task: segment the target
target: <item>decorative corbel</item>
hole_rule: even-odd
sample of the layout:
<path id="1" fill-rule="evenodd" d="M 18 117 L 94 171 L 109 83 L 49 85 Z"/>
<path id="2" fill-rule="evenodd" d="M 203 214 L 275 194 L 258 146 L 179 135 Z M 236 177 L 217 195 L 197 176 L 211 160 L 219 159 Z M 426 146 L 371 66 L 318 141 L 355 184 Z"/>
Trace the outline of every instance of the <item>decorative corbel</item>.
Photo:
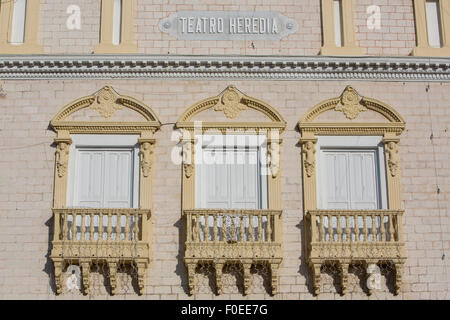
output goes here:
<path id="1" fill-rule="evenodd" d="M 217 291 L 217 295 L 220 295 L 222 292 L 222 273 L 224 264 L 222 263 L 216 263 L 215 266 L 216 285 Z"/>
<path id="2" fill-rule="evenodd" d="M 194 294 L 195 284 L 195 273 L 196 263 L 187 263 L 186 265 L 188 273 L 188 278 L 189 294 L 192 295 Z"/>
<path id="3" fill-rule="evenodd" d="M 142 172 L 143 177 L 145 178 L 149 177 L 151 172 L 153 159 L 154 147 L 155 140 L 153 139 L 148 139 L 142 138 L 144 139 L 138 139 L 138 143 L 140 144 L 140 164 Z"/>
<path id="4" fill-rule="evenodd" d="M 109 272 L 109 277 L 111 290 L 111 294 L 114 295 L 117 293 L 117 262 L 110 261 L 108 262 Z"/>
<path id="5" fill-rule="evenodd" d="M 341 266 L 341 289 L 342 295 L 345 295 L 347 290 L 348 276 L 349 263 L 342 263 Z"/>
<path id="6" fill-rule="evenodd" d="M 137 263 L 138 277 L 138 283 L 139 293 L 140 295 L 144 294 L 145 290 L 146 281 L 146 277 L 147 263 L 143 262 L 139 262 Z"/>
<path id="7" fill-rule="evenodd" d="M 182 156 L 184 175 L 185 173 L 186 178 L 190 178 L 194 172 L 194 160 L 193 162 L 194 157 L 193 153 L 194 149 L 194 144 L 195 140 L 193 139 L 183 139 L 182 152 Z"/>
<path id="8" fill-rule="evenodd" d="M 54 140 L 57 145 L 56 154 L 56 166 L 58 177 L 63 178 L 66 174 L 68 169 L 69 151 L 70 144 L 72 143 L 70 136 L 64 137 L 59 137 L 62 135 L 58 133 L 58 137 L 54 139 Z"/>
<path id="9" fill-rule="evenodd" d="M 83 261 L 82 263 L 81 261 L 82 273 L 82 279 L 84 291 L 84 293 L 88 295 L 90 292 L 90 265 L 89 261 Z"/>
<path id="10" fill-rule="evenodd" d="M 244 295 L 248 295 L 249 293 L 251 278 L 250 280 L 250 275 L 251 263 L 243 263 L 243 276 L 244 284 L 243 282 L 244 291 Z"/>
<path id="11" fill-rule="evenodd" d="M 62 274 L 63 266 L 63 262 L 62 260 L 60 261 L 54 261 L 55 282 L 56 290 L 57 294 L 61 294 L 62 292 Z"/>
<path id="12" fill-rule="evenodd" d="M 402 264 L 400 263 L 396 263 L 395 266 L 395 286 L 394 284 L 395 291 L 395 295 L 397 295 L 399 294 L 401 290 L 402 280 Z"/>
<path id="13" fill-rule="evenodd" d="M 319 263 L 312 263 L 311 266 L 312 271 L 313 287 L 314 295 L 319 295 L 320 291 L 321 273 L 321 264 Z"/>
<path id="14" fill-rule="evenodd" d="M 302 145 L 303 163 L 307 177 L 312 177 L 315 170 L 315 154 L 316 152 L 315 145 L 317 141 L 317 138 L 302 138 L 300 141 Z"/>
<path id="15" fill-rule="evenodd" d="M 397 138 L 385 138 L 384 137 L 383 142 L 385 146 L 385 150 L 386 158 L 390 173 L 393 178 L 397 175 L 399 167 L 399 156 L 398 145 L 399 139 Z"/>
<path id="16" fill-rule="evenodd" d="M 277 263 L 272 263 L 270 264 L 271 272 L 271 285 L 272 295 L 276 295 L 278 292 L 278 276 L 279 264 Z"/>
<path id="17" fill-rule="evenodd" d="M 272 177 L 275 178 L 278 176 L 280 165 L 279 158 L 280 160 L 280 145 L 282 141 L 281 139 L 268 139 L 267 143 L 268 163 Z"/>

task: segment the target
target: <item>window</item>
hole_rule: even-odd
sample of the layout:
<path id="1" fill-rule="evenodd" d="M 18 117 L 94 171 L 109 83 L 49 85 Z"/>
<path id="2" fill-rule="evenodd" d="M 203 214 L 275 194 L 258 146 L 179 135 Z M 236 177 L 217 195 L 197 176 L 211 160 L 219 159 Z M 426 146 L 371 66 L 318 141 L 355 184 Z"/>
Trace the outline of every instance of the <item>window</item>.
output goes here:
<path id="1" fill-rule="evenodd" d="M 38 38 L 40 7 L 40 1 L 18 0 L 12 1 L 2 1 L 0 8 L 0 53 L 11 54 L 42 53 L 42 47 L 38 43 Z"/>
<path id="2" fill-rule="evenodd" d="M 322 55 L 363 55 L 363 50 L 357 46 L 355 35 L 354 18 L 353 12 L 354 6 L 353 0 L 321 0 L 322 26 L 322 45 L 320 53 Z"/>
<path id="3" fill-rule="evenodd" d="M 133 53 L 137 52 L 137 47 L 134 40 L 134 16 L 135 0 L 102 0 L 101 5 L 101 13 L 100 42 L 94 49 L 94 53 Z"/>
<path id="4" fill-rule="evenodd" d="M 359 136 L 355 137 L 341 136 L 320 136 L 317 143 L 318 153 L 318 159 L 317 163 L 318 177 L 317 189 L 318 193 L 318 209 L 344 209 L 348 210 L 361 209 L 387 209 L 386 196 L 386 192 L 384 156 L 383 148 L 381 143 L 382 137 L 369 137 Z"/>
<path id="5" fill-rule="evenodd" d="M 201 150 L 198 154 L 200 161 L 197 162 L 199 176 L 196 182 L 196 207 L 201 208 L 240 209 L 267 209 L 267 175 L 263 175 L 261 163 L 266 156 L 265 148 L 263 145 L 256 143 L 258 140 L 265 141 L 265 137 L 237 135 L 228 135 L 224 136 L 212 135 L 199 136 L 199 138 L 202 142 Z"/>
<path id="6" fill-rule="evenodd" d="M 416 30 L 416 47 L 412 50 L 412 55 L 419 56 L 450 56 L 450 32 L 446 32 L 450 29 L 450 1 L 436 0 L 416 0 L 414 3 L 414 7 Z"/>
<path id="7" fill-rule="evenodd" d="M 427 24 L 428 38 L 428 42 L 431 47 L 438 48 L 442 46 L 440 17 L 439 2 L 438 0 L 431 0 L 433 1 L 428 0 L 426 3 L 426 16 Z"/>
<path id="8" fill-rule="evenodd" d="M 333 1 L 334 9 L 333 13 L 334 13 L 333 19 L 334 17 L 334 26 L 335 38 L 336 46 L 338 47 L 342 47 L 342 31 L 343 33 L 342 24 L 342 4 L 341 0 L 335 0 Z"/>

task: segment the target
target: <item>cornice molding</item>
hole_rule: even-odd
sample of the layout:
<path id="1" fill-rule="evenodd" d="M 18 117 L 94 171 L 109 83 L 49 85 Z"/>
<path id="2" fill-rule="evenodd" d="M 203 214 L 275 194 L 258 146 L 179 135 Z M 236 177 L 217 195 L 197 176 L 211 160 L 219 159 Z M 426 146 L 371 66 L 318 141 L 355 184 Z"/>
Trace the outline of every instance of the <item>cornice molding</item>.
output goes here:
<path id="1" fill-rule="evenodd" d="M 0 79 L 107 79 L 118 78 L 141 79 L 199 79 L 222 80 L 229 79 L 256 80 L 350 80 L 373 81 L 400 81 L 404 82 L 421 81 L 428 81 L 445 82 L 450 81 L 450 58 L 412 57 L 375 57 L 371 56 L 359 57 L 307 56 L 205 56 L 183 55 L 51 55 L 0 55 Z"/>

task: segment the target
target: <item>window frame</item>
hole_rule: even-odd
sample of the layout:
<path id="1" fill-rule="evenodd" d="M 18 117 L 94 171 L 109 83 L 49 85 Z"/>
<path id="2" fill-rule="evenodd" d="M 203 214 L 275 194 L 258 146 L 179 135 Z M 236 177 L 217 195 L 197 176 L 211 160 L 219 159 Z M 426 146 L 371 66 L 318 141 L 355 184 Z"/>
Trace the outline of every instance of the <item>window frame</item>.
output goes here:
<path id="1" fill-rule="evenodd" d="M 74 205 L 76 198 L 76 179 L 79 166 L 79 150 L 97 150 L 128 149 L 133 151 L 133 171 L 132 182 L 133 196 L 131 208 L 139 208 L 140 181 L 139 168 L 140 165 L 138 135 L 116 135 L 112 134 L 108 135 L 90 134 L 71 134 L 72 142 L 69 149 L 68 175 L 67 190 L 67 207 L 78 207 Z"/>
<path id="2" fill-rule="evenodd" d="M 440 25 L 441 37 L 441 47 L 439 48 L 433 47 L 429 44 L 427 14 L 426 4 L 427 0 L 414 0 L 414 11 L 416 35 L 416 47 L 412 50 L 411 55 L 416 56 L 445 57 L 450 57 L 450 1 L 439 0 Z"/>
<path id="3" fill-rule="evenodd" d="M 316 176 L 317 194 L 317 207 L 320 209 L 325 209 L 325 205 L 324 192 L 322 188 L 323 182 L 323 178 L 321 168 L 324 168 L 324 162 L 323 149 L 339 150 L 344 151 L 355 151 L 359 150 L 366 151 L 375 151 L 376 159 L 377 182 L 378 196 L 377 202 L 379 202 L 379 209 L 388 209 L 386 174 L 384 146 L 382 142 L 383 136 L 317 136 L 316 151 L 317 174 Z"/>
<path id="4" fill-rule="evenodd" d="M 24 39 L 23 43 L 12 44 L 12 37 L 14 8 L 14 2 L 12 1 L 3 2 L 0 7 L 0 54 L 38 54 L 43 53 L 43 48 L 39 43 L 39 38 L 38 40 L 39 32 L 40 10 L 40 0 L 28 0 L 26 4 L 25 13 Z"/>

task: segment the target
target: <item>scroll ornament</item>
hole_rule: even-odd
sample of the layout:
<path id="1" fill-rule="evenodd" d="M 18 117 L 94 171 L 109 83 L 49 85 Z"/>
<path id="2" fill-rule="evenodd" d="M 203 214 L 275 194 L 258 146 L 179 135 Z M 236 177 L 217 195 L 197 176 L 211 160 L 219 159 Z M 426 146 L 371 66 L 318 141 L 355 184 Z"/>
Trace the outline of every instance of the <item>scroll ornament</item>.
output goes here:
<path id="1" fill-rule="evenodd" d="M 237 89 L 233 86 L 229 86 L 222 95 L 219 102 L 214 108 L 215 111 L 223 111 L 226 117 L 232 119 L 236 118 L 242 110 L 247 110 L 248 106 L 240 102 L 242 101 L 241 97 Z"/>
<path id="2" fill-rule="evenodd" d="M 63 177 L 66 174 L 67 170 L 69 155 L 69 144 L 66 142 L 60 142 L 57 147 L 56 154 L 56 160 L 57 172 L 59 177 Z"/>
<path id="3" fill-rule="evenodd" d="M 311 141 L 306 141 L 308 142 L 304 143 L 302 151 L 304 155 L 304 165 L 306 173 L 308 177 L 311 177 L 314 171 L 315 165 L 315 146 L 313 142 Z"/>
<path id="4" fill-rule="evenodd" d="M 91 106 L 91 108 L 98 111 L 103 118 L 109 118 L 114 115 L 116 111 L 123 108 L 123 106 L 117 103 L 117 96 L 112 88 L 108 86 L 106 86 L 98 92 L 95 102 Z"/>
<path id="5" fill-rule="evenodd" d="M 340 99 L 340 103 L 335 108 L 335 110 L 343 112 L 348 119 L 351 120 L 355 119 L 359 114 L 361 112 L 367 111 L 367 108 L 360 104 L 360 100 L 361 100 L 357 92 L 351 86 L 347 86 L 342 94 Z"/>
<path id="6" fill-rule="evenodd" d="M 150 173 L 152 165 L 151 159 L 153 152 L 153 146 L 154 145 L 149 142 L 145 142 L 141 144 L 140 156 L 141 166 L 142 172 L 144 177 L 148 177 Z"/>
<path id="7" fill-rule="evenodd" d="M 392 141 L 391 141 L 387 143 L 386 147 L 387 161 L 390 171 L 390 172 L 393 177 L 396 176 L 398 169 L 399 157 L 398 148 L 396 143 Z"/>

